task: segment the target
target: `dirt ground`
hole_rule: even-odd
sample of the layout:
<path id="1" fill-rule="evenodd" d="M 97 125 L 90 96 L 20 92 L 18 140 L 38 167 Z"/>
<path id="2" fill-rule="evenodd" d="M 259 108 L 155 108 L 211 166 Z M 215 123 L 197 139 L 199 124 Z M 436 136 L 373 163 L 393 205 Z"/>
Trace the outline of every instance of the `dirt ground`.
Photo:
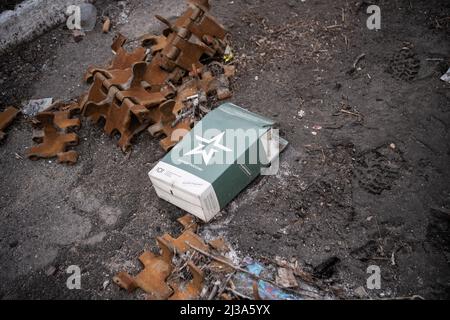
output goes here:
<path id="1" fill-rule="evenodd" d="M 259 179 L 241 194 L 211 223 L 202 227 L 203 234 L 224 235 L 242 257 L 271 258 L 278 256 L 297 259 L 306 270 L 313 272 L 325 282 L 342 289 L 342 298 L 359 297 L 357 288 L 366 286 L 368 265 L 377 265 L 381 268 L 382 290 L 366 290 L 371 298 L 407 297 L 415 295 L 430 299 L 450 298 L 450 135 L 450 85 L 438 79 L 450 65 L 450 1 L 372 1 L 381 7 L 382 20 L 381 31 L 369 30 L 366 26 L 368 2 L 319 0 L 239 1 L 211 1 L 214 13 L 232 34 L 238 72 L 233 84 L 234 95 L 231 101 L 250 110 L 275 119 L 290 145 L 283 155 L 279 175 Z M 113 284 L 103 287 L 117 272 L 125 269 L 135 273 L 140 267 L 137 258 L 144 249 L 156 250 L 154 238 L 166 232 L 177 234 L 177 220 L 184 212 L 157 198 L 146 174 L 164 154 L 157 141 L 145 132 L 136 139 L 131 156 L 124 155 L 97 125 L 85 125 L 79 133 L 81 144 L 75 149 L 82 155 L 77 165 L 69 167 L 50 161 L 31 162 L 25 158 L 25 150 L 32 145 L 32 128 L 22 116 L 7 131 L 8 135 L 0 147 L 1 176 L 0 193 L 1 223 L 0 230 L 0 297 L 4 299 L 141 299 L 141 294 L 128 295 Z M 88 65 L 102 65 L 111 57 L 110 46 L 114 32 L 104 36 L 99 26 L 77 44 L 62 26 L 0 57 L 0 109 L 33 98 L 69 99 L 88 90 L 81 78 Z M 186 8 L 182 0 L 126 1 L 121 17 L 118 2 L 97 1 L 98 8 L 116 17 L 116 30 L 132 38 L 149 31 L 159 32 L 161 27 L 152 15 L 175 16 Z M 65 269 L 72 264 L 82 267 L 82 290 L 67 290 Z M 352 66 L 360 54 L 365 54 L 353 71 Z"/>

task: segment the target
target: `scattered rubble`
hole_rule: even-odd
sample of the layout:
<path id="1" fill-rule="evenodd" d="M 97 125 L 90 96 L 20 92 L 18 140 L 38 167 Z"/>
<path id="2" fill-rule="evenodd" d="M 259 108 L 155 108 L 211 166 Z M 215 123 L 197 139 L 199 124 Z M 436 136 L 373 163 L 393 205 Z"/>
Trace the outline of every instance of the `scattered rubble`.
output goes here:
<path id="1" fill-rule="evenodd" d="M 233 262 L 230 246 L 223 237 L 217 238 L 206 243 L 201 237 L 193 232 L 199 228 L 192 215 L 187 215 L 177 220 L 184 227 L 183 232 L 176 240 L 168 234 L 157 238 L 157 243 L 160 249 L 160 255 L 156 255 L 150 252 L 144 252 L 139 259 L 145 268 L 134 277 L 125 272 L 118 273 L 113 279 L 116 284 L 127 291 L 132 292 L 139 288 L 146 292 L 148 300 L 175 300 L 216 299 L 229 300 L 233 299 L 280 300 L 295 300 L 325 298 L 334 297 L 332 289 L 316 287 L 313 276 L 303 271 L 296 265 L 289 264 L 278 258 L 279 264 L 283 265 L 279 269 L 274 281 L 274 265 L 266 266 L 249 258 Z M 246 268 L 242 268 L 236 264 L 243 264 Z"/>
<path id="2" fill-rule="evenodd" d="M 161 255 L 157 256 L 150 252 L 146 252 L 141 255 L 139 259 L 144 266 L 144 270 L 135 277 L 130 276 L 128 273 L 122 272 L 114 277 L 114 282 L 124 289 L 130 292 L 140 288 L 148 294 L 149 299 L 165 300 L 174 295 L 180 298 L 180 285 L 172 282 L 172 288 L 167 283 L 168 278 L 172 273 L 173 269 L 172 261 L 176 253 L 187 252 L 187 245 L 184 243 L 177 246 L 169 242 L 173 239 L 168 234 L 163 237 L 156 238 L 161 251 Z M 199 291 L 197 286 L 203 282 L 201 274 L 192 262 L 188 266 L 193 273 L 194 279 L 189 288 L 191 293 Z M 183 219 L 181 223 L 185 228 L 183 234 L 179 239 L 184 239 L 186 240 L 197 237 L 192 232 L 190 227 L 185 226 Z M 165 238 L 170 238 L 168 243 Z M 175 294 L 174 288 L 176 288 L 177 293 Z"/>

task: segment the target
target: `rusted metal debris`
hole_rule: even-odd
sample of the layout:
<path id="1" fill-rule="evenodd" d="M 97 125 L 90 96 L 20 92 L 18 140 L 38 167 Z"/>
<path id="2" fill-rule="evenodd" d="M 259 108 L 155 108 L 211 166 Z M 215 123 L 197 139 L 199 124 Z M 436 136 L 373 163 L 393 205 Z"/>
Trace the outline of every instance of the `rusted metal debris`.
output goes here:
<path id="1" fill-rule="evenodd" d="M 78 145 L 79 139 L 77 135 L 70 131 L 81 128 L 81 120 L 73 117 L 75 114 L 81 112 L 78 103 L 65 104 L 57 102 L 45 111 L 38 114 L 34 120 L 34 125 L 36 129 L 33 134 L 33 140 L 37 145 L 27 150 L 27 155 L 30 160 L 37 160 L 43 158 L 50 158 L 57 157 L 59 163 L 75 164 L 78 159 L 78 153 L 72 150 L 68 150 L 69 147 Z"/>
<path id="2" fill-rule="evenodd" d="M 158 239 L 165 241 L 170 247 L 172 251 L 176 253 L 183 254 L 190 250 L 189 244 L 199 247 L 203 250 L 208 251 L 209 248 L 200 237 L 189 230 L 187 230 L 182 233 L 182 235 L 176 239 L 170 235 L 166 234 Z"/>
<path id="3" fill-rule="evenodd" d="M 168 285 L 166 281 L 173 269 L 172 264 L 173 253 L 163 241 L 157 240 L 162 254 L 157 256 L 150 252 L 146 252 L 141 255 L 139 259 L 144 266 L 144 270 L 134 277 L 125 272 L 121 272 L 113 279 L 116 284 L 128 291 L 132 292 L 138 288 L 140 288 L 148 294 L 150 299 L 159 300 L 166 300 L 173 294 L 173 290 Z"/>
<path id="4" fill-rule="evenodd" d="M 196 109 L 199 103 L 193 103 L 190 98 L 215 94 L 220 99 L 230 98 L 229 79 L 233 73 L 230 66 L 222 66 L 223 73 L 216 78 L 208 69 L 212 61 L 222 59 L 225 46 L 226 31 L 209 12 L 209 3 L 205 0 L 188 2 L 189 8 L 173 23 L 157 15 L 159 20 L 166 24 L 167 28 L 162 35 L 146 35 L 141 38 L 142 44 L 129 53 L 124 47 L 128 39 L 118 34 L 112 46 L 115 57 L 107 68 L 90 67 L 85 76 L 85 80 L 93 82 L 83 106 L 83 115 L 97 123 L 102 117 L 105 121 L 104 131 L 110 135 L 117 133 L 121 136 L 118 145 L 124 152 L 130 147 L 132 138 L 148 127 L 153 136 L 162 137 L 161 146 L 166 150 L 172 148 L 193 126 L 200 113 Z"/>
<path id="5" fill-rule="evenodd" d="M 293 263 L 281 261 L 270 261 L 271 264 L 276 263 L 280 268 L 275 278 L 266 275 L 264 270 L 268 270 L 264 265 L 251 259 L 244 263 L 246 267 L 242 267 L 233 260 L 234 252 L 222 237 L 208 241 L 208 245 L 194 232 L 198 227 L 193 216 L 187 215 L 177 220 L 183 227 L 182 234 L 176 239 L 166 234 L 156 239 L 162 255 L 155 255 L 146 251 L 139 259 L 144 266 L 144 270 L 134 277 L 125 272 L 120 273 L 114 277 L 114 282 L 124 289 L 132 292 L 139 288 L 148 294 L 148 299 L 178 300 L 215 299 L 254 299 L 258 300 L 265 299 L 290 300 L 305 297 L 316 299 L 326 297 L 328 291 L 321 287 L 319 283 L 305 278 L 304 271 L 300 272 L 297 262 Z M 186 246 L 180 244 L 184 240 Z M 328 296 L 333 297 L 333 292 Z M 300 282 L 297 283 L 297 276 Z"/>
<path id="6" fill-rule="evenodd" d="M 149 252 L 145 252 L 139 259 L 144 266 L 144 270 L 134 277 L 125 272 L 120 273 L 114 277 L 114 282 L 124 289 L 130 292 L 140 288 L 148 294 L 149 299 L 168 300 L 179 300 L 194 299 L 198 298 L 203 288 L 204 278 L 203 271 L 196 266 L 192 261 L 187 262 L 187 266 L 191 275 L 192 279 L 186 282 L 181 282 L 175 279 L 167 280 L 174 270 L 172 261 L 175 255 L 185 253 L 190 249 L 187 245 L 181 242 L 186 241 L 200 247 L 208 251 L 208 247 L 199 236 L 193 233 L 198 227 L 193 216 L 187 215 L 177 220 L 184 228 L 182 235 L 177 240 L 167 234 L 156 239 L 161 251 L 161 255 L 157 256 Z"/>
<path id="7" fill-rule="evenodd" d="M 20 112 L 19 110 L 13 107 L 8 107 L 2 112 L 0 112 L 0 141 L 3 140 L 6 135 L 4 131 L 13 121 Z"/>
<path id="8" fill-rule="evenodd" d="M 168 26 L 162 35 L 146 35 L 141 38 L 142 44 L 130 52 L 125 47 L 128 39 L 119 33 L 111 46 L 115 56 L 106 68 L 89 67 L 84 79 L 92 85 L 84 98 L 72 105 L 56 104 L 36 116 L 35 124 L 39 130 L 33 140 L 40 144 L 30 149 L 27 156 L 31 159 L 58 157 L 58 161 L 72 164 L 77 161 L 78 155 L 75 151 L 67 151 L 67 147 L 78 144 L 78 135 L 68 131 L 80 127 L 80 120 L 72 117 L 74 113 L 80 113 L 95 123 L 104 122 L 104 130 L 109 136 L 120 135 L 118 145 L 125 153 L 131 147 L 132 139 L 138 134 L 147 129 L 152 136 L 161 138 L 160 145 L 167 152 L 188 133 L 199 119 L 209 111 L 206 105 L 209 97 L 215 97 L 219 100 L 231 97 L 229 78 L 235 74 L 234 66 L 224 65 L 218 62 L 223 59 L 224 51 L 227 46 L 226 39 L 227 34 L 223 26 L 209 14 L 209 0 L 188 0 L 189 8 L 173 23 L 159 16 L 156 17 Z"/>
<path id="9" fill-rule="evenodd" d="M 195 220 L 194 216 L 190 215 L 186 215 L 182 217 L 178 219 L 177 218 L 177 222 L 181 224 L 183 226 L 184 230 L 188 230 L 194 233 L 196 233 L 198 229 L 198 225 Z"/>

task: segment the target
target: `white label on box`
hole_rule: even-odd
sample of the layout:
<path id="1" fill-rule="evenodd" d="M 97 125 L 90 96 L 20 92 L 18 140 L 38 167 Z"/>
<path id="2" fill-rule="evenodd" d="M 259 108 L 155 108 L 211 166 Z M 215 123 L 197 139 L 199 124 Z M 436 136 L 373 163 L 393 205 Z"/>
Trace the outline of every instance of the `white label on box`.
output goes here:
<path id="1" fill-rule="evenodd" d="M 218 199 L 212 184 L 186 171 L 164 162 L 160 162 L 149 173 L 150 178 L 159 197 L 177 206 L 207 222 L 211 220 L 220 210 Z"/>

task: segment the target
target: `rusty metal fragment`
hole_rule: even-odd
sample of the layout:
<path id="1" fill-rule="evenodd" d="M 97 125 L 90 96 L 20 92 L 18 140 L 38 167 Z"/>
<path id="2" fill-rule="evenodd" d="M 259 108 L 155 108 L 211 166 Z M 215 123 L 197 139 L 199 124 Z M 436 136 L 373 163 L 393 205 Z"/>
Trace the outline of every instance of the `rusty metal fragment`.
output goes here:
<path id="1" fill-rule="evenodd" d="M 93 66 L 89 67 L 85 75 L 85 80 L 90 83 L 95 73 L 100 72 L 105 72 L 116 70 L 129 70 L 134 63 L 144 61 L 147 55 L 147 50 L 143 47 L 137 47 L 134 51 L 130 52 L 123 48 L 127 40 L 127 38 L 118 32 L 111 47 L 111 48 L 115 56 L 107 68 L 97 68 Z"/>
<path id="2" fill-rule="evenodd" d="M 144 61 L 146 57 L 147 53 L 146 48 L 141 47 L 137 47 L 133 52 L 129 52 L 123 47 L 128 39 L 119 33 L 116 38 L 111 48 L 116 55 L 108 68 L 109 70 L 124 69 L 130 68 L 133 64 L 137 62 Z"/>
<path id="3" fill-rule="evenodd" d="M 127 291 L 132 292 L 140 288 L 150 295 L 147 297 L 152 300 L 181 300 L 198 298 L 203 288 L 204 276 L 203 271 L 196 267 L 192 261 L 188 262 L 187 266 L 193 278 L 186 283 L 181 283 L 173 279 L 167 282 L 169 277 L 174 270 L 172 262 L 174 254 L 180 254 L 189 250 L 185 246 L 181 245 L 181 241 L 188 241 L 198 246 L 207 250 L 206 246 L 203 242 L 193 231 L 197 229 L 197 225 L 194 218 L 190 214 L 176 220 L 184 227 L 184 232 L 182 236 L 175 240 L 171 236 L 167 235 L 157 238 L 157 242 L 161 250 L 161 255 L 157 256 L 149 252 L 145 252 L 139 259 L 144 266 L 144 270 L 134 277 L 125 272 L 118 273 L 113 279 L 116 284 Z"/>
<path id="4" fill-rule="evenodd" d="M 194 66 L 198 68 L 204 65 L 200 61 L 201 57 L 204 55 L 211 57 L 215 55 L 215 50 L 209 47 L 201 41 L 196 38 L 191 38 L 191 34 L 187 29 L 182 28 L 181 27 L 177 33 L 172 33 L 167 39 L 167 46 L 161 51 L 164 58 L 163 63 L 161 67 L 166 70 L 171 71 L 177 66 L 185 70 L 190 71 Z"/>
<path id="5" fill-rule="evenodd" d="M 189 214 L 177 219 L 177 220 L 183 227 L 185 231 L 188 230 L 194 233 L 196 233 L 198 229 L 198 225 L 195 220 L 194 216 L 193 216 Z"/>
<path id="6" fill-rule="evenodd" d="M 70 110 L 62 111 L 47 111 L 39 113 L 34 120 L 36 120 L 35 124 L 38 129 L 34 134 L 33 140 L 39 144 L 27 150 L 27 157 L 32 160 L 37 160 L 43 158 L 50 158 L 57 157 L 59 163 L 75 164 L 78 158 L 78 154 L 74 151 L 68 151 L 67 148 L 78 144 L 79 140 L 78 136 L 74 133 L 68 133 L 68 129 L 75 129 L 80 127 L 81 123 L 79 119 L 72 119 L 71 116 L 76 111 L 75 107 Z"/>
<path id="7" fill-rule="evenodd" d="M 4 132 L 5 129 L 12 123 L 15 118 L 20 112 L 19 110 L 13 107 L 9 107 L 2 112 L 0 112 L 0 142 L 4 138 L 6 134 Z"/>
<path id="8" fill-rule="evenodd" d="M 195 118 L 194 109 L 189 104 L 189 98 L 195 96 L 199 91 L 199 90 L 196 80 L 191 80 L 180 88 L 177 96 L 175 100 L 169 100 L 162 104 L 152 112 L 152 119 L 154 123 L 148 130 L 152 136 L 164 136 L 160 143 L 162 148 L 167 151 L 182 139 L 191 129 L 194 124 Z"/>
<path id="9" fill-rule="evenodd" d="M 120 138 L 118 142 L 119 147 L 125 152 L 131 147 L 131 141 L 135 135 L 143 131 L 149 124 L 142 124 L 139 120 L 142 114 L 146 112 L 146 110 L 143 106 L 136 105 L 129 99 L 124 99 L 123 103 L 115 99 L 111 99 L 112 101 L 101 102 L 101 103 L 88 102 L 85 107 L 84 115 L 91 118 L 94 122 L 98 122 L 101 118 L 105 119 L 104 132 L 111 136 L 114 134 L 120 134 Z"/>
<path id="10" fill-rule="evenodd" d="M 57 154 L 58 159 L 58 163 L 63 163 L 71 165 L 76 163 L 78 160 L 79 155 L 78 154 L 76 151 L 72 150 L 71 151 L 60 153 Z"/>
<path id="11" fill-rule="evenodd" d="M 141 273 L 134 277 L 125 272 L 120 273 L 114 277 L 114 282 L 124 289 L 130 292 L 140 288 L 149 294 L 148 299 L 177 300 L 192 300 L 200 298 L 204 288 L 206 280 L 212 272 L 216 274 L 226 275 L 230 278 L 235 271 L 230 260 L 222 255 L 212 261 L 205 263 L 205 260 L 197 255 L 200 251 L 204 256 L 211 258 L 209 246 L 221 254 L 227 252 L 231 249 L 223 238 L 219 238 L 208 242 L 208 246 L 195 232 L 199 229 L 195 219 L 192 215 L 186 215 L 176 220 L 183 226 L 183 233 L 176 239 L 167 234 L 156 239 L 161 249 L 161 256 L 155 256 L 154 254 L 146 252 L 139 258 L 145 268 Z M 188 276 L 185 271 L 186 267 L 190 275 Z M 210 273 L 206 278 L 205 270 Z"/>
<path id="12" fill-rule="evenodd" d="M 125 272 L 121 272 L 113 278 L 114 282 L 127 291 L 132 292 L 138 288 L 140 288 L 149 294 L 149 299 L 160 300 L 168 299 L 172 295 L 173 291 L 168 285 L 166 281 L 172 271 L 172 260 L 173 254 L 172 252 L 163 241 L 157 240 L 161 250 L 161 256 L 157 256 L 150 252 L 146 252 L 141 255 L 139 259 L 144 266 L 144 270 L 134 277 Z"/>
<path id="13" fill-rule="evenodd" d="M 147 34 L 141 37 L 142 45 L 144 47 L 150 47 L 152 55 L 154 55 L 159 52 L 163 50 L 167 45 L 167 39 L 168 38 L 163 35 L 159 35 Z"/>
<path id="14" fill-rule="evenodd" d="M 176 253 L 183 254 L 190 250 L 191 248 L 189 244 L 194 246 L 205 251 L 209 251 L 209 248 L 199 236 L 191 231 L 185 230 L 179 237 L 175 239 L 171 235 L 167 234 L 163 235 L 164 236 L 157 238 L 167 243 L 169 247 Z"/>

